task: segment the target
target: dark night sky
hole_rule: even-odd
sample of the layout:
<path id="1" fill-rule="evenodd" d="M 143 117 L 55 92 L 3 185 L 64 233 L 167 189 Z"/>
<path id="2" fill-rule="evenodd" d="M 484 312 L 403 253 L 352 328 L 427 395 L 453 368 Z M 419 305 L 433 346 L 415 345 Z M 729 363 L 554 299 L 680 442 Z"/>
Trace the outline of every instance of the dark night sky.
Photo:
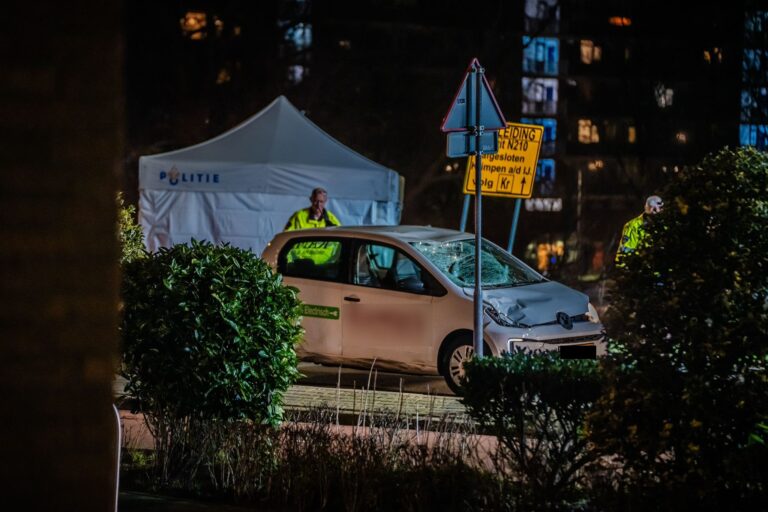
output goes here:
<path id="1" fill-rule="evenodd" d="M 128 135 L 125 186 L 129 199 L 135 198 L 137 156 L 181 147 L 210 138 L 249 118 L 281 93 L 331 135 L 358 152 L 401 173 L 406 179 L 406 200 L 402 222 L 458 227 L 464 160 L 447 159 L 440 124 L 470 60 L 476 56 L 485 67 L 498 101 L 508 120 L 517 121 L 521 115 L 522 44 L 524 0 L 467 2 L 449 1 L 316 1 L 309 10 L 302 2 L 196 1 L 159 2 L 137 0 L 126 3 L 126 66 Z M 567 203 L 575 196 L 575 165 L 601 151 L 616 159 L 634 158 L 646 179 L 633 181 L 607 169 L 590 189 L 629 198 L 630 205 L 663 183 L 663 176 L 657 176 L 660 161 L 683 164 L 695 162 L 706 152 L 737 141 L 739 60 L 744 7 L 741 2 L 664 2 L 656 0 L 593 1 L 561 0 L 556 37 L 560 38 L 560 103 L 558 114 L 558 186 Z M 582 148 L 574 144 L 576 114 L 631 117 L 640 139 L 627 155 L 608 146 Z M 606 57 L 632 47 L 632 63 L 584 77 L 575 66 L 579 55 L 566 52 L 586 36 L 601 41 Z M 520 235 L 524 241 L 541 232 L 555 232 L 564 239 L 574 227 L 574 211 L 568 205 L 561 216 L 533 214 L 521 220 Z M 505 246 L 514 202 L 491 199 L 485 202 L 485 235 Z M 188 10 L 207 12 L 209 24 L 203 41 L 183 37 L 179 21 Z M 679 96 L 675 109 L 655 114 L 652 86 L 657 83 L 674 84 Z M 666 147 L 661 134 L 684 126 L 697 132 L 690 145 Z M 724 48 L 725 61 L 716 71 L 700 69 L 702 48 Z M 312 26 L 311 45 L 297 49 L 285 36 L 301 22 Z M 631 17 L 631 27 L 617 28 L 606 23 L 610 14 Z M 630 211 L 617 211 L 604 232 L 612 232 Z M 297 83 L 288 79 L 293 66 L 303 66 L 305 77 Z M 592 92 L 591 104 L 578 103 L 585 83 Z M 457 172 L 444 172 L 450 163 L 459 163 Z M 549 24 L 541 34 L 553 31 Z"/>
<path id="2" fill-rule="evenodd" d="M 311 12 L 312 46 L 302 52 L 280 43 L 279 9 L 262 11 L 245 2 L 214 2 L 203 4 L 132 2 L 128 7 L 127 54 L 129 146 L 128 166 L 134 167 L 139 155 L 185 146 L 215 136 L 257 112 L 278 95 L 283 94 L 325 131 L 360 153 L 400 172 L 407 180 L 404 222 L 458 226 L 461 174 L 440 175 L 448 160 L 444 155 L 445 140 L 438 128 L 470 59 L 476 55 L 489 61 L 507 60 L 507 66 L 516 64 L 498 44 L 510 35 L 491 41 L 461 23 L 464 10 L 455 3 L 444 3 L 440 9 L 417 8 L 363 13 L 356 3 L 319 5 Z M 181 37 L 178 18 L 197 5 L 217 14 L 224 21 L 225 32 L 219 37 L 209 36 L 206 41 L 189 41 Z M 307 66 L 310 75 L 296 85 L 285 79 L 288 67 L 297 63 Z M 231 82 L 216 86 L 217 72 L 226 67 L 231 70 Z M 507 3 L 499 2 L 486 11 L 494 20 L 505 11 Z M 127 169 L 127 188 L 135 188 L 135 177 Z M 236 25 L 241 27 L 241 36 L 233 38 L 229 30 Z M 512 93 L 498 96 L 502 103 L 511 103 Z M 504 82 L 490 65 L 489 78 Z M 294 24 L 303 17 L 294 13 L 288 20 Z"/>

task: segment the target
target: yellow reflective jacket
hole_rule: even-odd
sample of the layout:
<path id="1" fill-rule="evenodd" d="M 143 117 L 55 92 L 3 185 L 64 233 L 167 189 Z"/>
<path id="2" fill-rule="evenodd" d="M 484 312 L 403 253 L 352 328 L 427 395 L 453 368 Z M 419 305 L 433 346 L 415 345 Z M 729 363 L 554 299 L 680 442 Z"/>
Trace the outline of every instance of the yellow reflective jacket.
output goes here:
<path id="1" fill-rule="evenodd" d="M 306 208 L 297 211 L 291 216 L 284 229 L 284 231 L 288 231 L 313 228 L 322 228 L 332 226 L 339 226 L 340 222 L 331 212 L 326 209 L 320 219 L 315 220 L 311 218 L 310 208 Z"/>
<path id="2" fill-rule="evenodd" d="M 300 260 L 311 261 L 314 265 L 321 266 L 335 263 L 338 259 L 340 255 L 340 244 L 337 242 L 319 241 L 310 241 L 296 244 L 290 251 L 287 257 L 287 262 L 291 264 Z M 326 209 L 320 219 L 315 220 L 311 218 L 310 208 L 306 208 L 298 211 L 293 214 L 286 225 L 284 231 L 289 231 L 314 228 L 323 228 L 331 226 L 339 226 L 340 222 L 331 212 Z"/>
<path id="3" fill-rule="evenodd" d="M 641 241 L 645 238 L 646 234 L 644 226 L 644 213 L 630 220 L 624 225 L 621 238 L 615 259 L 616 263 L 621 267 L 621 259 L 626 255 L 636 250 Z"/>
<path id="4" fill-rule="evenodd" d="M 286 256 L 286 262 L 289 264 L 298 264 L 304 261 L 304 264 L 310 262 L 316 266 L 335 265 L 338 261 L 341 254 L 341 243 L 337 241 L 319 240 L 313 241 L 299 242 L 292 247 Z"/>

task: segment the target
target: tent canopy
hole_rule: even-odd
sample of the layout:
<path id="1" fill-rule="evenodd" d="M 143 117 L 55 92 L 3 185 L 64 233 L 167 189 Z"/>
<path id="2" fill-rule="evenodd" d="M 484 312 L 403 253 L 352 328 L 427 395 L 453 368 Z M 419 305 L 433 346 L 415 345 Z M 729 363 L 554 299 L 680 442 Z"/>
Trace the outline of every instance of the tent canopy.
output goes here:
<path id="1" fill-rule="evenodd" d="M 400 182 L 398 173 L 368 159 L 343 145 L 306 118 L 284 96 L 280 96 L 263 110 L 236 127 L 214 138 L 196 145 L 165 153 L 141 157 L 139 161 L 140 221 L 144 229 L 148 250 L 155 251 L 160 247 L 189 242 L 192 238 L 218 243 L 225 242 L 260 253 L 274 234 L 282 230 L 290 215 L 297 209 L 308 207 L 310 191 L 316 187 L 324 187 L 329 193 L 328 208 L 346 225 L 375 224 L 398 224 L 400 216 Z"/>

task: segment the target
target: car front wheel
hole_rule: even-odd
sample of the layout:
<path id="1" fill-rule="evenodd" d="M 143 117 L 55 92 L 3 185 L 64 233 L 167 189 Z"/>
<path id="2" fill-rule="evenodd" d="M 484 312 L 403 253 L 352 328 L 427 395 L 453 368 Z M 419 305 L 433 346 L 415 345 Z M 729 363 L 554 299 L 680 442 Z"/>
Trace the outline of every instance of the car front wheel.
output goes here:
<path id="1" fill-rule="evenodd" d="M 465 375 L 464 363 L 474 357 L 475 353 L 472 336 L 467 333 L 454 339 L 447 345 L 443 353 L 440 366 L 442 374 L 449 388 L 457 395 L 461 395 L 460 379 Z M 484 355 L 490 355 L 488 345 L 484 343 Z"/>

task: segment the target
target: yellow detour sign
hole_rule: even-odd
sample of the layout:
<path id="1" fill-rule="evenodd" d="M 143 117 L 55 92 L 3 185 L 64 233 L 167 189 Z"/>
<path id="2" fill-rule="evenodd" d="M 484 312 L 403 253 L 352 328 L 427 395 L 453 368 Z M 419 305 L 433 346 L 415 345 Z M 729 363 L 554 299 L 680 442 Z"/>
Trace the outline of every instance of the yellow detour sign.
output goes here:
<path id="1" fill-rule="evenodd" d="M 481 191 L 484 196 L 490 196 L 516 198 L 531 198 L 537 163 L 544 131 L 543 126 L 512 123 L 507 123 L 505 129 L 499 131 L 499 149 L 497 154 L 483 155 L 482 162 L 482 187 Z M 463 190 L 464 194 L 472 194 L 476 193 L 475 176 L 475 157 L 471 155 L 468 159 Z"/>

